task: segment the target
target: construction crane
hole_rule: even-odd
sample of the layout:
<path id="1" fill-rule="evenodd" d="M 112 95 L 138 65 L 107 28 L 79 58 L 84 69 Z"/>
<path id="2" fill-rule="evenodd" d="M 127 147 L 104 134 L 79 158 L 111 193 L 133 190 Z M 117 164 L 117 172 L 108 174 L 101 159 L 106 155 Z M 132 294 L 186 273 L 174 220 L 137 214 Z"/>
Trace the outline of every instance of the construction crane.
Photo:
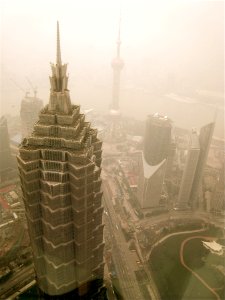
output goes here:
<path id="1" fill-rule="evenodd" d="M 16 81 L 11 78 L 10 77 L 11 82 L 13 82 L 16 87 L 20 90 L 24 92 L 26 98 L 30 92 L 28 91 L 30 90 L 26 90 L 24 89 L 19 85 L 18 84 Z"/>
<path id="2" fill-rule="evenodd" d="M 26 79 L 28 82 L 30 86 L 34 93 L 34 97 L 36 98 L 37 92 L 37 87 L 34 87 L 32 83 L 27 76 Z"/>

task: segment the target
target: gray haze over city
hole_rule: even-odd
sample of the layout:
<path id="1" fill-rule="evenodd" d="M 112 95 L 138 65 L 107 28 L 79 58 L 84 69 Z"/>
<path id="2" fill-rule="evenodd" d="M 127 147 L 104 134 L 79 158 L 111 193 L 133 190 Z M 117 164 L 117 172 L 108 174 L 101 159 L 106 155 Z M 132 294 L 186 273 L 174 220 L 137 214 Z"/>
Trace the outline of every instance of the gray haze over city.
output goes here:
<path id="1" fill-rule="evenodd" d="M 178 0 L 157 1 L 149 0 L 76 0 L 17 0 L 0 0 L 1 33 L 0 112 L 0 299 L 93 300 L 161 300 L 225 299 L 225 192 L 224 83 L 224 1 Z"/>
<path id="2" fill-rule="evenodd" d="M 72 102 L 80 105 L 84 109 L 92 108 L 104 112 L 108 111 L 111 100 L 112 80 L 111 60 L 115 55 L 120 6 L 122 15 L 121 32 L 121 55 L 125 64 L 121 77 L 120 109 L 123 115 L 134 117 L 141 120 L 145 120 L 147 115 L 156 112 L 169 116 L 173 121 L 175 125 L 189 129 L 193 127 L 200 127 L 213 120 L 217 106 L 217 117 L 214 135 L 223 138 L 223 120 L 224 111 L 223 104 L 223 59 L 224 50 L 223 1 L 146 1 L 142 0 L 120 1 L 99 0 L 95 1 L 25 1 L 1 0 L 1 78 L 1 99 L 0 114 L 18 115 L 21 101 L 29 87 L 26 77 L 38 88 L 38 96 L 47 104 L 49 97 L 49 81 L 50 67 L 48 63 L 54 61 L 55 53 L 55 22 L 59 19 L 61 29 L 62 57 L 63 62 L 68 63 L 69 86 Z M 199 99 L 203 95 L 209 96 L 210 100 L 205 102 Z M 182 95 L 182 99 L 173 97 L 173 92 Z"/>

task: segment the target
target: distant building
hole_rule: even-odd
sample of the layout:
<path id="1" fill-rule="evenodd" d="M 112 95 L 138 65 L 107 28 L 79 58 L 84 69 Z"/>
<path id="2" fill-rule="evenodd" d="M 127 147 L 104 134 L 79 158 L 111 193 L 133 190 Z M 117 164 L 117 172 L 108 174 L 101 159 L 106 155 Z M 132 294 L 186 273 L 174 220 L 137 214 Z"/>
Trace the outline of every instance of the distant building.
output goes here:
<path id="1" fill-rule="evenodd" d="M 166 116 L 162 116 L 157 113 L 149 116 L 146 122 L 145 136 L 144 139 L 144 154 L 146 162 L 151 166 L 155 166 L 162 162 L 168 156 L 171 142 L 171 131 L 172 127 L 171 120 Z"/>
<path id="2" fill-rule="evenodd" d="M 101 183 L 100 175 L 101 171 L 101 163 L 102 143 L 97 136 L 97 131 L 91 127 L 90 123 L 85 121 L 85 116 L 80 111 L 80 106 L 71 104 L 68 87 L 67 64 L 62 64 L 61 57 L 59 34 L 59 28 L 57 24 L 57 54 L 56 63 L 51 65 L 52 73 L 50 80 L 51 87 L 49 103 L 42 110 L 39 115 L 39 120 L 35 123 L 32 135 L 24 139 L 19 149 L 18 162 L 24 201 L 34 261 L 34 266 L 37 278 L 37 283 L 45 298 L 55 296 L 59 299 L 79 299 L 83 294 L 86 299 L 92 299 L 102 291 L 104 272 L 103 249 L 104 251 L 102 213 L 103 215 Z"/>
<path id="3" fill-rule="evenodd" d="M 200 151 L 199 141 L 197 133 L 194 129 L 191 133 L 190 136 L 190 143 L 186 162 L 185 167 L 182 178 L 178 197 L 178 205 L 182 207 L 188 207 L 190 204 L 190 197 L 194 179 L 199 157 Z"/>
<path id="4" fill-rule="evenodd" d="M 209 150 L 215 125 L 215 123 L 213 122 L 208 124 L 201 128 L 199 136 L 200 151 L 199 156 L 198 163 L 197 165 L 191 193 L 191 198 L 192 206 L 194 209 L 198 207 L 204 208 L 205 204 L 202 202 L 200 194 L 201 194 L 201 188 L 202 184 L 203 174 L 205 168 Z"/>
<path id="5" fill-rule="evenodd" d="M 167 158 L 166 167 L 165 178 L 167 179 L 171 178 L 171 176 L 173 172 L 174 163 L 175 159 L 176 153 L 177 144 L 176 144 L 175 140 L 172 140 L 170 144 Z"/>
<path id="6" fill-rule="evenodd" d="M 0 117 L 0 183 L 7 180 L 13 178 L 11 177 L 15 177 L 17 172 L 15 174 L 16 161 L 14 156 L 13 158 L 10 147 L 10 142 L 8 130 L 7 120 L 5 116 Z"/>
<path id="7" fill-rule="evenodd" d="M 141 153 L 140 158 L 139 168 L 138 187 L 138 199 L 140 203 L 141 208 L 151 208 L 158 207 L 160 204 L 161 195 L 166 165 L 166 159 L 165 159 L 157 165 L 155 166 L 151 166 L 147 163 L 143 154 L 144 153 Z"/>
<path id="8" fill-rule="evenodd" d="M 225 247 L 221 245 L 215 241 L 208 242 L 204 241 L 202 241 L 203 245 L 206 249 L 210 250 L 211 253 L 218 255 L 223 255 L 224 249 Z"/>
<path id="9" fill-rule="evenodd" d="M 36 91 L 33 97 L 31 97 L 27 95 L 24 98 L 21 103 L 20 114 L 22 129 L 22 138 L 30 136 L 33 130 L 33 126 L 34 124 L 38 119 L 38 117 L 39 113 L 43 106 L 43 101 L 40 99 L 36 97 Z"/>
<path id="10" fill-rule="evenodd" d="M 217 212 L 221 212 L 225 213 L 225 176 L 224 171 L 225 173 L 224 162 L 223 165 L 220 171 L 215 188 L 211 201 L 210 206 L 212 211 Z"/>

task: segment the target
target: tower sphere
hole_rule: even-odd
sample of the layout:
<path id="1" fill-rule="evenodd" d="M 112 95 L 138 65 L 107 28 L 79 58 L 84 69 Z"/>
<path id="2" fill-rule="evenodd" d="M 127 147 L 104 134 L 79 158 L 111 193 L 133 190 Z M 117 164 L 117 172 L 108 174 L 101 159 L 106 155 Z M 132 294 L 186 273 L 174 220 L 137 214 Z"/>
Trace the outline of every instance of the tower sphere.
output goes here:
<path id="1" fill-rule="evenodd" d="M 124 62 L 121 58 L 117 57 L 113 59 L 111 63 L 112 68 L 113 68 L 117 69 L 122 70 L 124 65 Z"/>

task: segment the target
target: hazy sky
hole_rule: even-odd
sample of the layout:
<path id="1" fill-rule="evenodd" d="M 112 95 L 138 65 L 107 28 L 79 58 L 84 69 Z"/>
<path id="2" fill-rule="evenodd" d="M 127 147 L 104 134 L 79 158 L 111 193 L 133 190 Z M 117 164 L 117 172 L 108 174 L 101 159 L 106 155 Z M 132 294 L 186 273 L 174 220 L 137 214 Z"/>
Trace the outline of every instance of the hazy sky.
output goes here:
<path id="1" fill-rule="evenodd" d="M 110 63 L 115 53 L 120 5 L 122 12 L 122 26 L 121 31 L 122 37 L 121 54 L 126 65 L 122 72 L 121 85 L 121 110 L 127 112 L 131 115 L 137 113 L 139 118 L 145 117 L 147 96 L 139 92 L 136 100 L 132 99 L 132 109 L 128 109 L 129 99 L 135 90 L 151 90 L 155 85 L 165 84 L 167 77 L 175 78 L 176 82 L 192 86 L 196 89 L 223 91 L 223 20 L 224 16 L 223 1 L 179 0 L 180 1 L 167 0 L 163 1 L 137 0 L 1 0 L 1 93 L 1 101 L 0 114 L 14 110 L 14 114 L 18 114 L 21 100 L 24 94 L 13 82 L 24 89 L 28 89 L 27 77 L 38 87 L 39 97 L 43 99 L 46 104 L 48 100 L 50 67 L 49 62 L 55 62 L 56 36 L 56 20 L 60 22 L 62 56 L 63 62 L 68 62 L 69 86 L 73 102 L 80 103 L 86 108 L 92 106 L 98 109 L 103 108 L 107 109 L 111 100 L 112 72 Z"/>

